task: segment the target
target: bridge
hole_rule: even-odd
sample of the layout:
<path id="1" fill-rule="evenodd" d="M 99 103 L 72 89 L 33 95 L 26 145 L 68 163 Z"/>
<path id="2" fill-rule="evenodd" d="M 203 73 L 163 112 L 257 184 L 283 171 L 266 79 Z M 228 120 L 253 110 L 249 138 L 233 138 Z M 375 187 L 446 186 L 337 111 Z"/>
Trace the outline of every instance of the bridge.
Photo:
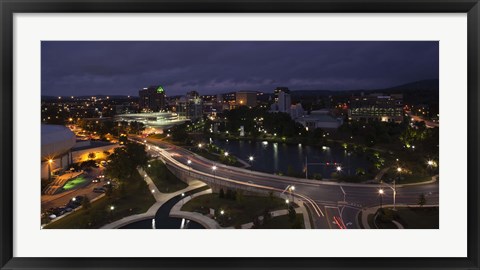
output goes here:
<path id="1" fill-rule="evenodd" d="M 195 180 L 203 181 L 217 191 L 221 188 L 238 189 L 247 192 L 268 194 L 272 193 L 276 196 L 303 201 L 311 213 L 316 228 L 331 228 L 332 224 L 337 224 L 341 221 L 330 220 L 325 210 L 335 208 L 335 216 L 340 217 L 343 224 L 350 224 L 348 228 L 357 228 L 357 215 L 364 208 L 379 205 L 381 195 L 384 202 L 393 202 L 393 191 L 384 184 L 370 184 L 340 183 L 329 181 L 322 181 L 276 175 L 220 164 L 202 157 L 182 148 L 154 139 L 147 139 L 135 138 L 136 141 L 146 145 L 149 152 L 161 159 L 172 172 L 183 181 L 188 182 Z M 426 194 L 429 204 L 438 204 L 438 196 L 439 188 L 438 183 L 432 176 L 432 181 L 422 184 L 396 185 L 396 204 L 416 204 L 420 194 Z M 281 194 L 287 187 L 293 185 L 296 189 L 291 193 Z M 379 189 L 385 187 L 383 194 L 379 195 Z"/>

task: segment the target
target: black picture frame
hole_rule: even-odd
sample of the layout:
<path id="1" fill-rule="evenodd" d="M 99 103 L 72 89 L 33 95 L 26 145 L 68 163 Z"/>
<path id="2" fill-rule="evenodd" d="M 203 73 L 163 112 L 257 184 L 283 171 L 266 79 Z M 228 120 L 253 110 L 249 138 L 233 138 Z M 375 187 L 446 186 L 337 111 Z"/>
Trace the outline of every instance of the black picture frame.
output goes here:
<path id="1" fill-rule="evenodd" d="M 0 192 L 1 207 L 0 212 L 0 269 L 9 269 L 155 269 L 222 269 L 226 268 L 247 269 L 408 269 L 479 269 L 479 181 L 479 139 L 479 113 L 478 104 L 480 104 L 479 65 L 480 4 L 478 0 L 347 0 L 231 0 L 227 1 L 211 0 L 116 0 L 78 0 L 68 1 L 46 0 L 0 0 L 1 16 L 1 70 L 0 79 L 2 88 L 0 92 L 1 109 L 0 122 L 1 131 L 0 138 L 0 169 L 1 173 Z M 404 12 L 421 13 L 467 13 L 468 17 L 468 168 L 468 253 L 467 258 L 236 258 L 64 258 L 23 258 L 13 257 L 13 196 L 12 192 L 15 175 L 13 173 L 13 143 L 15 139 L 13 131 L 13 13 L 47 13 L 85 13 L 198 12 L 250 12 L 285 13 L 296 12 L 303 13 L 310 12 L 325 13 L 383 12 L 390 13 Z"/>

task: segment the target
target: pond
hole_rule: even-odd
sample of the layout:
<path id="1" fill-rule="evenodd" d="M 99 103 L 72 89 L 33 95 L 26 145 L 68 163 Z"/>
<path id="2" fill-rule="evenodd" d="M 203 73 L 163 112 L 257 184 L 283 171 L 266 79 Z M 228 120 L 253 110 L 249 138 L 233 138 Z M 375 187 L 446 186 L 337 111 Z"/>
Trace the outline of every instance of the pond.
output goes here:
<path id="1" fill-rule="evenodd" d="M 289 171 L 299 177 L 305 177 L 305 164 L 308 163 L 308 174 L 310 178 L 315 174 L 319 174 L 324 178 L 330 178 L 332 173 L 340 169 L 343 174 L 354 175 L 357 168 L 368 168 L 370 162 L 359 156 L 353 154 L 345 149 L 341 145 L 327 146 L 308 146 L 300 144 L 296 145 L 263 141 L 240 141 L 214 139 L 210 141 L 216 145 L 227 151 L 231 154 L 249 163 L 249 157 L 253 156 L 254 160 L 251 163 L 253 171 L 254 170 L 270 173 L 281 173 L 286 175 Z"/>
<path id="2" fill-rule="evenodd" d="M 183 198 L 181 195 L 178 195 L 169 200 L 160 207 L 156 214 L 155 219 L 155 223 L 150 219 L 141 220 L 122 227 L 119 229 L 152 229 L 154 224 L 155 229 L 179 229 L 183 226 L 183 229 L 205 229 L 202 225 L 194 221 L 189 220 L 185 220 L 183 225 L 181 218 L 177 218 L 171 217 L 169 215 L 171 208 Z M 198 192 L 199 192 L 209 187 L 203 187 L 185 193 L 186 196 Z"/>

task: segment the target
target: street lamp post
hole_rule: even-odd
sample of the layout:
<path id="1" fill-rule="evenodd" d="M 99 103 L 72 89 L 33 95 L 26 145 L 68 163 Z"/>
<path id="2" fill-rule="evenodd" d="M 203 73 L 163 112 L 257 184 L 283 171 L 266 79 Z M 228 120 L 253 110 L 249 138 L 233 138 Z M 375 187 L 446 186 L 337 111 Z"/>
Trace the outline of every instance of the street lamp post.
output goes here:
<path id="1" fill-rule="evenodd" d="M 51 172 L 52 168 L 51 168 L 53 160 L 54 159 L 49 159 L 48 162 L 48 176 L 49 178 L 47 179 L 51 180 Z"/>
<path id="2" fill-rule="evenodd" d="M 292 199 L 292 203 L 294 203 L 294 194 L 295 186 L 292 185 L 292 187 L 291 185 L 289 189 L 291 194 Z"/>
<path id="3" fill-rule="evenodd" d="M 380 207 L 382 210 L 383 206 L 383 197 L 384 191 L 383 189 L 379 189 L 379 192 L 378 190 L 380 197 Z"/>
<path id="4" fill-rule="evenodd" d="M 216 171 L 217 167 L 218 166 L 214 165 L 212 166 L 212 170 L 214 174 L 214 182 L 216 182 Z"/>
<path id="5" fill-rule="evenodd" d="M 192 161 L 190 159 L 186 161 L 188 162 L 187 163 L 189 168 L 189 177 L 191 175 L 190 171 L 191 169 L 191 165 Z"/>
<path id="6" fill-rule="evenodd" d="M 394 178 L 393 187 L 393 209 L 395 212 L 396 208 L 396 182 Z"/>
<path id="7" fill-rule="evenodd" d="M 249 159 L 251 171 L 253 170 L 253 163 L 254 157 L 253 156 L 249 156 Z"/>

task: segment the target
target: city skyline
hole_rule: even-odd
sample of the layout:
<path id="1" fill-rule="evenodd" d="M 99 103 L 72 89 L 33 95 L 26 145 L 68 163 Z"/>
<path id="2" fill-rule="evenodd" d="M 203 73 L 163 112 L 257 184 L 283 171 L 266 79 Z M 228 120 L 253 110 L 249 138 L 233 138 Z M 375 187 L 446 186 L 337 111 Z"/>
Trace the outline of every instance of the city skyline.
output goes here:
<path id="1" fill-rule="evenodd" d="M 160 84 L 165 88 L 169 96 L 181 95 L 188 91 L 195 90 L 202 94 L 214 94 L 242 90 L 250 90 L 268 92 L 278 86 L 285 86 L 297 90 L 350 90 L 386 88 L 424 79 L 438 79 L 438 42 L 400 41 L 379 42 L 302 41 L 288 42 L 269 41 L 265 42 L 253 41 L 188 41 L 96 42 L 49 41 L 42 43 L 42 94 L 54 96 L 100 95 L 138 95 L 138 90 L 151 85 Z"/>

